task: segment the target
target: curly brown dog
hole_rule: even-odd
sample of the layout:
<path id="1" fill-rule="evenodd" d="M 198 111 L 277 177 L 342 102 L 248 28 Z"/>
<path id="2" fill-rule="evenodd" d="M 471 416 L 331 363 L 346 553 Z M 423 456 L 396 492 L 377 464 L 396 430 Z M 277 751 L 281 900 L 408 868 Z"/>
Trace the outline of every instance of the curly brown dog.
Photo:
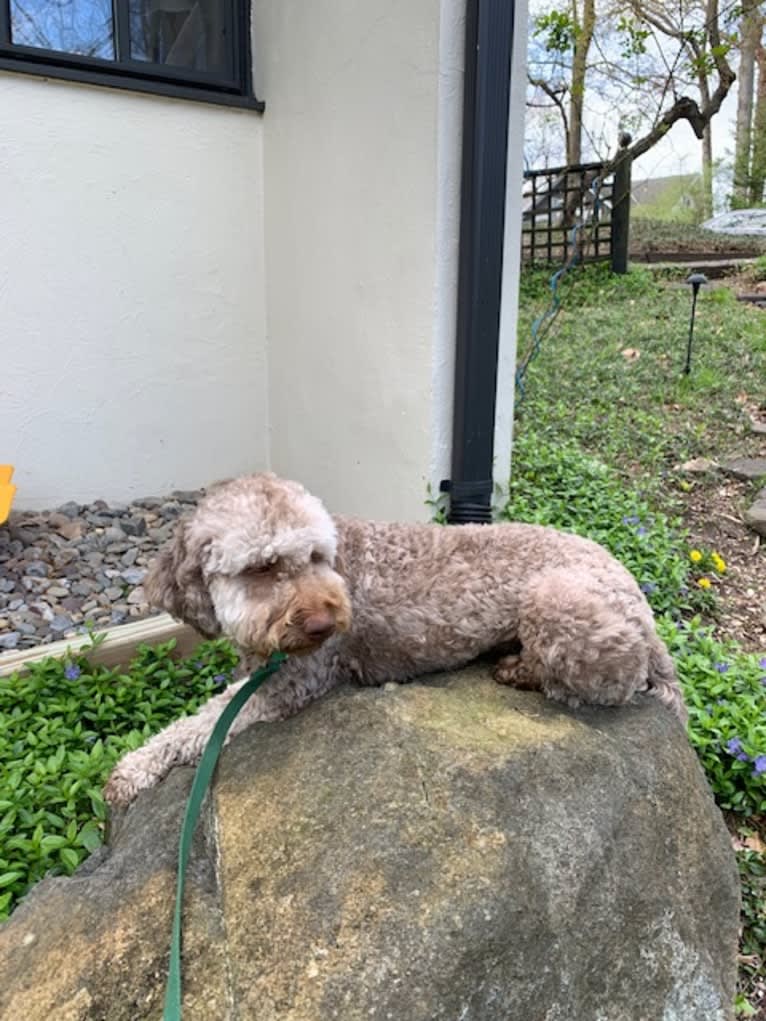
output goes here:
<path id="1" fill-rule="evenodd" d="M 371 522 L 330 516 L 321 503 L 298 484 L 264 473 L 222 484 L 208 494 L 153 565 L 145 586 L 151 601 L 208 636 L 228 635 L 241 649 L 245 674 L 276 649 L 291 654 L 291 660 L 245 706 L 231 732 L 258 721 L 283 719 L 338 684 L 351 681 L 373 685 L 461 667 L 484 653 L 500 653 L 494 675 L 502 683 L 536 690 L 567 705 L 621 706 L 642 690 L 655 695 L 684 721 L 685 708 L 670 656 L 656 632 L 652 613 L 634 578 L 610 554 L 592 541 L 541 526 L 512 524 L 446 527 Z M 118 762 L 105 793 L 112 803 L 128 803 L 140 790 L 156 784 L 173 765 L 197 761 L 220 711 L 240 685 L 236 683 L 208 702 L 196 715 L 179 720 Z"/>

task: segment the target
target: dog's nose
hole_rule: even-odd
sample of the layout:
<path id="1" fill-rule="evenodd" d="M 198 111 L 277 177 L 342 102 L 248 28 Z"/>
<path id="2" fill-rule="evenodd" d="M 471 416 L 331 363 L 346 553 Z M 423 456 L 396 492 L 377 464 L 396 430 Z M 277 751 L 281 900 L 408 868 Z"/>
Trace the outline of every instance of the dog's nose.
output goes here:
<path id="1" fill-rule="evenodd" d="M 303 623 L 303 630 L 306 635 L 312 639 L 319 640 L 327 638 L 335 629 L 335 618 L 328 612 L 318 612 L 307 617 Z"/>

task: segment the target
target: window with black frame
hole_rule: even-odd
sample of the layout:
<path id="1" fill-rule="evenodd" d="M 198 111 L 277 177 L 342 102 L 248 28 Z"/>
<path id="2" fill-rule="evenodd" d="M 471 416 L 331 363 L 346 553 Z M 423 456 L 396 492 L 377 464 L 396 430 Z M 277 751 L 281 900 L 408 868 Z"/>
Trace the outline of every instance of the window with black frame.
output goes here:
<path id="1" fill-rule="evenodd" d="M 249 39 L 249 0 L 0 0 L 0 68 L 210 101 L 260 107 L 252 92 Z"/>

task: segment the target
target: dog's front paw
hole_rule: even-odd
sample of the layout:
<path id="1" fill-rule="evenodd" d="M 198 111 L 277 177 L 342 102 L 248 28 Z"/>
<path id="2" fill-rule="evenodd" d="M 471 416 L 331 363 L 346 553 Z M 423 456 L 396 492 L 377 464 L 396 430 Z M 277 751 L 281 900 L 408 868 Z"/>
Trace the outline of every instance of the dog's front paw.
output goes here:
<path id="1" fill-rule="evenodd" d="M 541 687 L 539 679 L 528 669 L 521 655 L 507 655 L 498 661 L 493 672 L 494 679 L 500 684 L 523 690 L 537 690 Z"/>
<path id="2" fill-rule="evenodd" d="M 156 785 L 164 777 L 163 773 L 151 768 L 145 757 L 140 749 L 128 754 L 117 763 L 109 777 L 103 791 L 105 800 L 113 807 L 126 807 L 133 801 L 140 792 Z"/>

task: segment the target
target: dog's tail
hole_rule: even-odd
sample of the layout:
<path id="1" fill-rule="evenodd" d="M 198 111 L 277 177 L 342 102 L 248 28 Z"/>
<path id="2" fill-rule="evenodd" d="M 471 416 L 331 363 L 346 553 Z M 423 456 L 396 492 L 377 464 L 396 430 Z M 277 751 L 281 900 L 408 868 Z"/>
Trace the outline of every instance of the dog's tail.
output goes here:
<path id="1" fill-rule="evenodd" d="M 688 718 L 688 713 L 685 704 L 673 661 L 664 643 L 658 636 L 653 635 L 650 646 L 648 680 L 649 692 L 657 698 L 673 712 L 685 727 Z"/>

